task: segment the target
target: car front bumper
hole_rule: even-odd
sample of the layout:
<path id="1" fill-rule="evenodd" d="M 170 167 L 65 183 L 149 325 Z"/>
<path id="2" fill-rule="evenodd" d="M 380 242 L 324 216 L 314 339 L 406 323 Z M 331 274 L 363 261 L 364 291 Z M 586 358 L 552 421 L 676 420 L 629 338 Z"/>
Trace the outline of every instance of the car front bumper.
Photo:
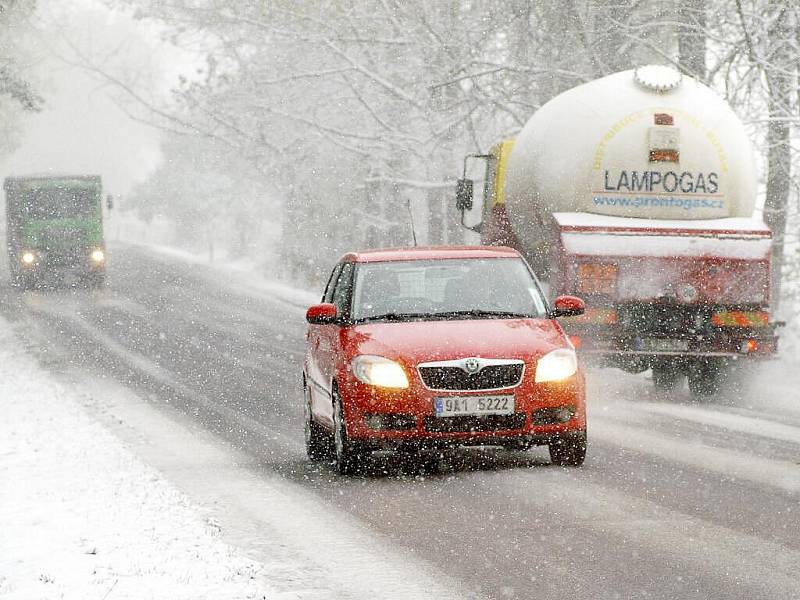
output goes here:
<path id="1" fill-rule="evenodd" d="M 375 448 L 393 449 L 407 446 L 436 448 L 454 445 L 514 445 L 525 446 L 547 444 L 555 437 L 571 433 L 580 433 L 586 431 L 585 392 L 584 372 L 580 372 L 563 382 L 542 384 L 525 381 L 516 387 L 498 390 L 458 391 L 430 390 L 418 382 L 412 382 L 409 388 L 404 390 L 389 390 L 366 385 L 349 376 L 340 388 L 344 409 L 348 438 Z M 433 407 L 437 398 L 470 396 L 513 395 L 515 401 L 514 412 L 506 415 L 479 415 L 437 416 Z"/>

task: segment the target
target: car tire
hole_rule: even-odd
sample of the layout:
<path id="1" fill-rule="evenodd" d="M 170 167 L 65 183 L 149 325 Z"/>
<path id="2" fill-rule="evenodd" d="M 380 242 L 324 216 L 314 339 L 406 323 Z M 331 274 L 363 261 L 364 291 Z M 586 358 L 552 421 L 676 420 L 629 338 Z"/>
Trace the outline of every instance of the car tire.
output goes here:
<path id="1" fill-rule="evenodd" d="M 667 392 L 675 390 L 681 381 L 682 373 L 672 367 L 663 365 L 654 365 L 652 369 L 653 382 L 656 390 Z"/>
<path id="2" fill-rule="evenodd" d="M 332 457 L 330 434 L 321 426 L 312 419 L 310 392 L 304 381 L 304 433 L 306 452 L 309 459 L 313 461 L 325 461 Z"/>
<path id="3" fill-rule="evenodd" d="M 587 446 L 587 440 L 586 432 L 574 433 L 562 435 L 555 438 L 548 445 L 551 461 L 554 465 L 579 467 L 583 464 L 586 456 Z"/>
<path id="4" fill-rule="evenodd" d="M 343 405 L 337 389 L 333 387 L 333 404 L 334 422 L 333 445 L 335 463 L 337 472 L 342 475 L 352 475 L 358 472 L 359 468 L 360 458 L 356 445 L 348 438 L 346 430 L 346 424 Z"/>

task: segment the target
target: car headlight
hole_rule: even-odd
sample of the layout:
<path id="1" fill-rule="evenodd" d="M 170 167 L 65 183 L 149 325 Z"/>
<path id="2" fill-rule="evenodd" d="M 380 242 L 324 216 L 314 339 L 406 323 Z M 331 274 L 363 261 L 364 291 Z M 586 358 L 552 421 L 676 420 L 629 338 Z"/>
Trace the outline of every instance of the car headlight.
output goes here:
<path id="1" fill-rule="evenodd" d="M 545 355 L 537 362 L 535 378 L 535 382 L 540 383 L 564 380 L 574 375 L 577 371 L 577 358 L 574 350 L 565 348 L 554 350 Z"/>
<path id="2" fill-rule="evenodd" d="M 97 263 L 102 263 L 105 259 L 105 252 L 101 249 L 96 249 L 92 251 L 90 256 L 92 260 Z"/>
<path id="3" fill-rule="evenodd" d="M 24 251 L 21 256 L 21 260 L 24 264 L 29 265 L 33 264 L 36 259 L 35 253 L 28 251 Z"/>
<path id="4" fill-rule="evenodd" d="M 367 384 L 380 387 L 405 389 L 409 384 L 406 374 L 401 365 L 396 362 L 380 356 L 365 355 L 361 355 L 354 358 L 351 364 L 354 375 L 361 381 Z"/>

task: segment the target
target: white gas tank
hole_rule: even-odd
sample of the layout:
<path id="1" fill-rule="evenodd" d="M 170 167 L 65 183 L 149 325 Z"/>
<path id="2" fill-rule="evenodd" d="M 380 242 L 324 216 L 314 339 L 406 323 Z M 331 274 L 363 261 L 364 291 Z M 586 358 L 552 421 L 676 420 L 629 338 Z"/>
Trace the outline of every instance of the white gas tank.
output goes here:
<path id="1" fill-rule="evenodd" d="M 706 86 L 668 67 L 649 66 L 610 75 L 564 92 L 540 108 L 520 132 L 508 163 L 506 186 L 507 211 L 516 234 L 528 248 L 542 244 L 544 214 L 555 212 L 580 212 L 649 219 L 685 220 L 751 216 L 754 207 L 756 180 L 751 144 L 742 123 L 724 100 Z"/>

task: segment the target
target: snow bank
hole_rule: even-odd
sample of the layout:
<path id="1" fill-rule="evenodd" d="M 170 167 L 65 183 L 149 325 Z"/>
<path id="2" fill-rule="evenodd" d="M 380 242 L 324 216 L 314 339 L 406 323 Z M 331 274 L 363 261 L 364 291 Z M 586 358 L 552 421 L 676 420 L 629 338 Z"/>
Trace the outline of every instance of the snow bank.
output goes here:
<path id="1" fill-rule="evenodd" d="M 19 350 L 20 344 L 5 321 L 0 320 L 0 451 L 0 523 L 0 597 L 12 599 L 47 598 L 172 598 L 266 598 L 261 565 L 248 559 L 216 538 L 219 530 L 213 520 L 203 518 L 199 510 L 154 471 L 140 462 L 121 442 L 88 416 L 76 395 L 63 388 Z"/>

